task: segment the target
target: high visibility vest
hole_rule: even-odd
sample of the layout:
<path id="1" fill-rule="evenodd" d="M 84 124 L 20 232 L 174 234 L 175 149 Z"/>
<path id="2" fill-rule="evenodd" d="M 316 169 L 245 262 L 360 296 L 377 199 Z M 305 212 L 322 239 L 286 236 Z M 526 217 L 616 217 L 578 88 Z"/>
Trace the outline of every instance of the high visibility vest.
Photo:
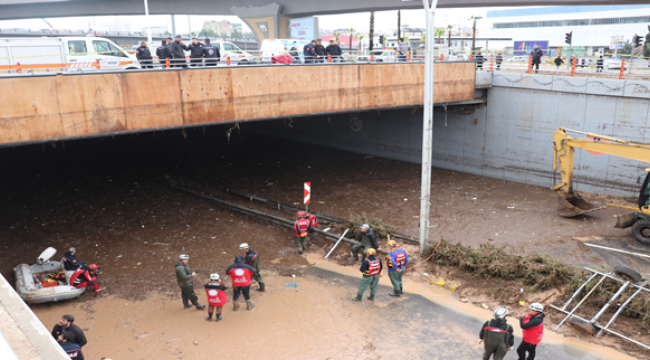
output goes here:
<path id="1" fill-rule="evenodd" d="M 307 233 L 310 224 L 309 220 L 302 218 L 304 219 L 298 219 L 295 224 L 295 234 L 296 236 L 300 236 Z"/>
<path id="2" fill-rule="evenodd" d="M 225 292 L 220 290 L 214 289 L 206 289 L 206 292 L 208 300 L 209 305 L 216 306 L 222 306 L 226 304 L 227 300 L 227 296 Z"/>
<path id="3" fill-rule="evenodd" d="M 539 325 L 528 329 L 522 329 L 523 337 L 523 341 L 527 342 L 527 343 L 535 345 L 540 343 L 543 337 L 544 324 L 543 323 Z M 523 323 L 527 323 L 533 317 L 529 314 L 526 314 L 523 320 Z"/>
<path id="4" fill-rule="evenodd" d="M 380 274 L 381 269 L 381 265 L 380 260 L 376 259 L 373 261 L 368 260 L 369 266 L 368 271 L 367 269 L 368 276 L 372 276 Z"/>
<path id="5" fill-rule="evenodd" d="M 395 252 L 394 250 L 395 256 L 395 261 L 394 268 L 398 269 L 403 267 L 406 261 L 405 253 L 401 250 L 396 250 Z"/>

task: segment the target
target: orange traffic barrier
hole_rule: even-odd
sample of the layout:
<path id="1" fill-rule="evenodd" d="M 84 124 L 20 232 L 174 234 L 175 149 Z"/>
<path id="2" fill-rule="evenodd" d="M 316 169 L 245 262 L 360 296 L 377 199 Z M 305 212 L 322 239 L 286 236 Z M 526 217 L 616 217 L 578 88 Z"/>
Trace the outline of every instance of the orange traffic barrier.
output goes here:
<path id="1" fill-rule="evenodd" d="M 331 54 L 328 54 L 328 58 L 327 61 L 328 63 L 332 63 L 332 58 Z"/>
<path id="2" fill-rule="evenodd" d="M 171 67 L 170 64 L 170 59 L 168 58 L 166 58 L 166 68 L 170 68 Z"/>
<path id="3" fill-rule="evenodd" d="M 373 62 L 374 60 L 374 54 L 371 54 L 370 57 L 370 62 Z"/>
<path id="4" fill-rule="evenodd" d="M 407 61 L 410 62 L 411 60 L 411 54 L 409 51 L 408 54 Z"/>
<path id="5" fill-rule="evenodd" d="M 17 72 L 18 74 L 22 74 L 22 68 L 20 62 L 17 62 L 16 65 Z"/>
<path id="6" fill-rule="evenodd" d="M 625 65 L 625 58 L 623 58 L 621 63 L 621 67 L 620 72 L 619 79 L 623 79 L 624 75 Z"/>
<path id="7" fill-rule="evenodd" d="M 573 77 L 575 76 L 576 62 L 577 59 L 574 56 L 572 60 L 572 64 L 571 75 L 569 75 Z"/>
<path id="8" fill-rule="evenodd" d="M 469 60 L 473 60 L 473 54 L 470 54 L 469 56 Z"/>
<path id="9" fill-rule="evenodd" d="M 490 58 L 490 63 L 489 72 L 493 72 L 494 71 L 493 69 L 494 59 L 494 55 L 491 55 Z"/>
<path id="10" fill-rule="evenodd" d="M 96 66 L 97 70 L 100 70 L 100 64 L 99 60 L 96 60 L 94 65 Z"/>
<path id="11" fill-rule="evenodd" d="M 443 61 L 444 61 L 444 55 L 442 54 L 440 54 L 440 60 Z"/>
<path id="12" fill-rule="evenodd" d="M 532 73 L 532 56 L 529 56 L 528 61 L 528 66 L 527 73 L 530 74 Z"/>
<path id="13" fill-rule="evenodd" d="M 227 57 L 227 65 L 230 66 L 231 65 L 231 61 L 230 57 Z"/>

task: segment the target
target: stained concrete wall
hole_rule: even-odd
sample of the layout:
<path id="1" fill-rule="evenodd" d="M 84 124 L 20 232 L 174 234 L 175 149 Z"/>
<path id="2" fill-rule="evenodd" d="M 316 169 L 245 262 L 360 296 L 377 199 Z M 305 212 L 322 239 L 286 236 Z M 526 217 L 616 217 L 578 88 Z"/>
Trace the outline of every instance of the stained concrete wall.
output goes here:
<path id="1" fill-rule="evenodd" d="M 552 134 L 559 127 L 611 136 L 633 141 L 650 143 L 648 112 L 650 108 L 650 82 L 512 74 L 498 74 L 493 77 L 492 86 L 488 91 L 488 106 L 469 107 L 449 106 L 446 119 L 444 108 L 436 108 L 434 126 L 433 166 L 442 168 L 547 187 L 553 184 L 552 161 Z M 243 127 L 268 134 L 393 159 L 419 163 L 421 158 L 422 112 L 420 107 L 416 111 L 407 110 L 372 112 L 269 122 Z M 605 155 L 596 156 L 577 149 L 575 161 L 575 181 L 577 190 L 635 197 L 640 185 L 639 181 L 649 164 Z M 361 120 L 363 128 L 357 132 L 351 130 L 350 123 L 353 117 Z"/>

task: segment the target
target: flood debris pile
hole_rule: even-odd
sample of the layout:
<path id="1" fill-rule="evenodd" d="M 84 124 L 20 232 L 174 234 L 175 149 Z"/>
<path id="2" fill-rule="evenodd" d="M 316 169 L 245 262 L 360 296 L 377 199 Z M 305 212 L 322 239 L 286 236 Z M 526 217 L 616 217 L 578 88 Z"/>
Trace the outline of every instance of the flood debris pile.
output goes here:
<path id="1" fill-rule="evenodd" d="M 369 224 L 374 231 L 377 238 L 387 239 L 388 235 L 393 236 L 396 229 L 393 226 L 386 223 L 381 219 L 373 219 L 368 217 L 365 212 L 359 215 L 351 215 L 347 220 L 346 226 L 352 230 L 348 233 L 347 237 L 352 238 L 357 238 L 360 234 L 360 228 L 362 224 Z"/>
<path id="2" fill-rule="evenodd" d="M 474 274 L 478 277 L 486 279 L 498 278 L 504 280 L 520 282 L 521 285 L 529 286 L 528 293 L 543 291 L 555 287 L 559 287 L 569 284 L 575 273 L 580 271 L 574 267 L 541 255 L 527 256 L 514 255 L 507 253 L 503 247 L 498 247 L 488 243 L 482 245 L 478 248 L 467 247 L 460 244 L 453 244 L 442 238 L 439 243 L 429 247 L 425 255 L 433 264 L 456 267 L 464 271 Z"/>

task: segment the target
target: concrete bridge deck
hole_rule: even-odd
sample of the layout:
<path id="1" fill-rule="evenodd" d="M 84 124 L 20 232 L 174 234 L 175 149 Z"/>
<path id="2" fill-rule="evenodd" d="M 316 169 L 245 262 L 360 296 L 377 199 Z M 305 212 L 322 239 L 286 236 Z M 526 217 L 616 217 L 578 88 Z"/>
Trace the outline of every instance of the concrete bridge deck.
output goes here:
<path id="1" fill-rule="evenodd" d="M 401 108 L 418 106 L 423 103 L 424 63 L 394 63 L 390 64 L 356 64 L 289 66 L 260 66 L 229 68 L 169 69 L 78 74 L 24 75 L 0 78 L 0 98 L 4 99 L 0 112 L 0 146 L 15 145 L 137 132 L 161 130 L 211 124 L 266 120 L 309 115 Z M 435 66 L 435 103 L 454 103 L 474 99 L 475 75 L 474 62 L 442 62 Z"/>

